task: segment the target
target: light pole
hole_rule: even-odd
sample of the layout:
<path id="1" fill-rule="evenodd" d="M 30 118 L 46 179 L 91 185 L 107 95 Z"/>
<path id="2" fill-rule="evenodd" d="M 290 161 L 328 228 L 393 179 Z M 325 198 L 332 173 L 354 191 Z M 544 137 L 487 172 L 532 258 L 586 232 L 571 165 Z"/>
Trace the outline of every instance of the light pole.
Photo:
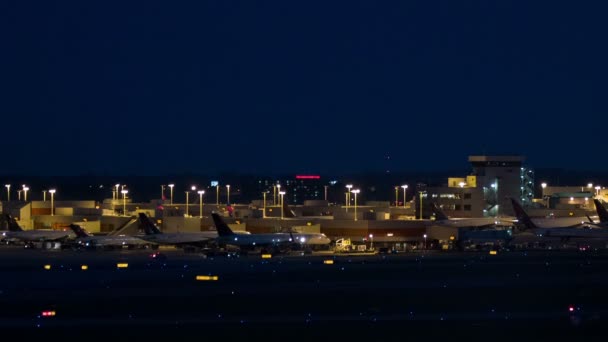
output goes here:
<path id="1" fill-rule="evenodd" d="M 350 192 L 354 193 L 355 197 L 354 198 L 354 221 L 357 221 L 357 194 L 361 191 L 358 189 L 354 189 Z"/>
<path id="2" fill-rule="evenodd" d="M 596 193 L 596 197 L 599 196 L 599 192 L 601 188 L 600 186 L 595 186 Z"/>
<path id="3" fill-rule="evenodd" d="M 199 217 L 201 218 L 203 217 L 202 213 L 203 213 L 202 207 L 203 209 L 203 194 L 206 192 L 203 190 L 199 190 L 198 193 L 200 197 L 200 205 L 199 203 L 200 208 L 199 209 L 200 213 Z"/>
<path id="4" fill-rule="evenodd" d="M 22 190 L 18 190 L 17 193 L 18 191 L 18 200 L 21 201 L 21 194 Z"/>
<path id="5" fill-rule="evenodd" d="M 328 186 L 329 185 L 324 185 L 324 198 L 327 203 Z"/>
<path id="6" fill-rule="evenodd" d="M 266 191 L 264 191 L 263 194 L 263 218 L 266 218 Z"/>
<path id="7" fill-rule="evenodd" d="M 216 207 L 219 207 L 219 185 L 220 184 L 216 185 Z"/>
<path id="8" fill-rule="evenodd" d="M 283 204 L 283 200 L 285 192 L 286 191 L 279 191 L 280 197 L 280 203 L 281 201 L 280 205 L 282 208 Z M 284 214 L 282 209 L 280 210 L 281 212 L 281 219 L 285 218 L 284 217 Z"/>
<path id="9" fill-rule="evenodd" d="M 346 208 L 346 212 L 348 212 L 348 192 L 345 192 L 345 200 Z"/>
<path id="10" fill-rule="evenodd" d="M 119 190 L 120 184 L 116 183 L 118 184 L 115 184 L 115 189 L 114 194 L 115 192 L 115 197 L 113 201 L 113 211 L 115 212 L 115 216 L 117 214 L 116 205 L 117 204 L 116 201 L 119 200 Z"/>
<path id="11" fill-rule="evenodd" d="M 126 196 L 128 192 L 128 190 L 126 189 L 122 189 L 121 192 L 123 195 L 123 215 L 126 216 Z"/>
<path id="12" fill-rule="evenodd" d="M 24 201 L 28 202 L 27 201 L 27 192 L 29 191 L 29 187 L 25 186 L 23 187 L 24 195 Z"/>
<path id="13" fill-rule="evenodd" d="M 43 190 L 43 201 L 46 202 L 46 196 L 47 190 Z"/>
<path id="14" fill-rule="evenodd" d="M 173 205 L 173 192 L 174 184 L 170 184 L 168 185 L 170 188 L 170 204 Z"/>
<path id="15" fill-rule="evenodd" d="M 546 208 L 548 208 L 548 201 L 546 197 L 545 199 L 545 188 L 547 187 L 547 183 L 543 182 L 541 185 L 542 190 L 541 195 L 545 203 Z"/>
<path id="16" fill-rule="evenodd" d="M 10 186 L 11 186 L 10 184 L 6 184 L 5 186 L 7 189 L 7 201 L 10 201 Z"/>
<path id="17" fill-rule="evenodd" d="M 464 190 L 463 190 L 466 183 L 462 182 L 460 182 L 459 185 L 461 189 L 461 204 L 462 208 L 461 209 L 463 213 L 463 217 L 464 215 Z"/>
<path id="18" fill-rule="evenodd" d="M 399 187 L 397 186 L 394 187 L 395 191 L 395 207 L 398 207 L 398 191 Z"/>
<path id="19" fill-rule="evenodd" d="M 54 216 L 54 195 L 56 191 L 55 189 L 50 189 L 49 192 L 51 195 L 51 216 Z"/>
<path id="20" fill-rule="evenodd" d="M 373 250 L 373 234 L 369 234 L 370 242 L 370 250 Z"/>
<path id="21" fill-rule="evenodd" d="M 409 185 L 403 185 L 401 186 L 404 190 L 404 199 L 403 208 L 407 207 L 406 206 L 406 193 L 408 186 Z"/>
<path id="22" fill-rule="evenodd" d="M 165 186 L 166 185 L 161 185 L 161 200 L 164 200 L 165 198 L 164 194 Z"/>
<path id="23" fill-rule="evenodd" d="M 230 185 L 228 185 L 230 184 L 226 185 L 227 191 L 227 205 L 230 205 Z"/>
<path id="24" fill-rule="evenodd" d="M 281 189 L 281 185 L 279 184 L 277 184 L 277 191 L 280 197 L 281 190 L 279 189 Z M 282 203 L 277 204 L 281 206 L 282 206 Z M 280 203 L 280 199 L 279 197 L 279 201 Z M 276 203 L 275 205 L 277 205 Z"/>
<path id="25" fill-rule="evenodd" d="M 277 203 L 276 198 L 276 185 L 273 185 L 273 206 L 276 206 Z"/>
<path id="26" fill-rule="evenodd" d="M 188 217 L 189 215 L 189 191 L 186 191 L 186 209 L 185 216 Z M 191 186 L 191 190 L 194 191 L 196 190 L 196 188 L 195 186 Z"/>
<path id="27" fill-rule="evenodd" d="M 347 209 L 345 210 L 348 210 L 348 208 L 350 205 L 350 193 L 353 186 L 352 184 L 347 184 L 346 187 L 348 189 L 347 194 L 347 200 L 346 207 Z"/>
<path id="28" fill-rule="evenodd" d="M 425 234 L 423 235 L 424 241 L 424 248 L 426 251 L 427 247 L 427 234 Z"/>
<path id="29" fill-rule="evenodd" d="M 185 217 L 188 217 L 188 211 L 189 195 L 189 191 L 185 191 L 186 196 L 185 211 Z"/>
<path id="30" fill-rule="evenodd" d="M 423 191 L 419 191 L 420 203 L 420 220 L 424 219 L 423 218 Z"/>

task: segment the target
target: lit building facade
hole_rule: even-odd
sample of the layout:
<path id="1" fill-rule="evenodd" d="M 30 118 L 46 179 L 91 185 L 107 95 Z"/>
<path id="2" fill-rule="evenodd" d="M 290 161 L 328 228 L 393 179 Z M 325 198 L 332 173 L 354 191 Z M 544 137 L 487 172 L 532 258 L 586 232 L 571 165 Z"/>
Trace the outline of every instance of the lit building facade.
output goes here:
<path id="1" fill-rule="evenodd" d="M 483 217 L 514 216 L 513 210 L 509 198 L 516 198 L 523 202 L 531 202 L 534 195 L 534 171 L 523 166 L 524 157 L 520 156 L 468 156 L 472 167 L 472 173 L 465 177 L 449 177 L 447 185 L 439 187 L 427 187 L 426 192 L 422 194 L 423 212 L 427 213 L 424 202 L 430 207 L 430 202 L 435 202 L 440 205 L 448 216 L 457 217 Z"/>

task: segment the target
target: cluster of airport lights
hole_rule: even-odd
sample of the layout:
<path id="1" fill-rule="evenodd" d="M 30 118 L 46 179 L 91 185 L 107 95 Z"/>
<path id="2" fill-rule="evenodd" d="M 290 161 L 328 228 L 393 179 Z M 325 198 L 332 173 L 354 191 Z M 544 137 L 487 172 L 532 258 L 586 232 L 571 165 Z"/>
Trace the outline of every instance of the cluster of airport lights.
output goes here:
<path id="1" fill-rule="evenodd" d="M 18 193 L 18 200 L 21 201 L 21 192 L 25 193 L 24 194 L 24 198 L 23 200 L 27 202 L 27 193 L 30 189 L 27 185 L 23 184 L 22 189 L 17 191 Z M 56 189 L 51 189 L 47 191 L 51 194 L 51 216 L 55 215 L 54 214 L 54 194 L 56 193 Z M 7 201 L 10 201 L 10 192 L 11 184 L 5 184 L 5 186 L 7 190 Z M 46 196 L 47 190 L 43 190 L 43 201 L 47 202 L 46 201 Z"/>
<path id="2" fill-rule="evenodd" d="M 403 188 L 404 192 L 404 196 L 403 207 L 404 209 L 406 206 L 406 194 L 408 186 L 409 185 L 405 184 L 400 186 L 395 186 L 395 207 L 398 207 L 398 196 L 399 188 Z"/>
<path id="3" fill-rule="evenodd" d="M 195 185 L 191 185 L 190 190 L 185 191 L 186 198 L 185 209 L 185 216 L 189 216 L 189 195 L 190 191 L 198 193 L 199 197 L 199 217 L 202 218 L 203 209 L 203 196 L 206 192 L 203 190 L 198 190 L 197 192 L 197 187 Z M 174 194 L 174 190 L 175 184 L 171 183 L 172 184 L 165 185 L 161 185 L 161 198 L 164 199 L 164 195 L 165 187 L 168 186 L 170 189 L 170 205 L 173 205 Z M 219 206 L 219 184 L 216 184 L 216 205 Z M 227 204 L 230 204 L 230 185 L 228 184 L 226 185 L 227 193 Z"/>
<path id="4" fill-rule="evenodd" d="M 545 182 L 541 183 L 542 192 L 541 196 L 542 198 L 545 202 L 545 206 L 549 208 L 549 202 L 548 204 L 549 196 L 545 196 L 545 188 L 549 185 Z M 588 183 L 587 186 L 588 189 L 594 189 L 595 191 L 595 197 L 599 196 L 599 193 L 602 188 L 599 184 L 594 187 L 593 183 Z M 570 197 L 570 201 L 572 201 L 575 199 L 572 197 Z M 588 197 L 585 197 L 585 201 L 588 201 Z M 581 191 L 583 190 L 581 187 Z"/>

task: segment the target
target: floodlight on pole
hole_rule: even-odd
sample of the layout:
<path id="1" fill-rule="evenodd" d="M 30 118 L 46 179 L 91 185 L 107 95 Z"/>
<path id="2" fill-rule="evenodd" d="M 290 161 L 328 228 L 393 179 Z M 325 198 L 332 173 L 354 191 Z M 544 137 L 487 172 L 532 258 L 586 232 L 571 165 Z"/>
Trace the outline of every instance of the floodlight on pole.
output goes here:
<path id="1" fill-rule="evenodd" d="M 170 188 L 170 203 L 172 206 L 173 202 L 173 189 L 175 185 L 173 184 L 168 184 L 168 185 Z"/>
<path id="2" fill-rule="evenodd" d="M 394 187 L 395 191 L 395 207 L 398 207 L 398 192 L 399 186 L 396 186 Z"/>
<path id="3" fill-rule="evenodd" d="M 49 192 L 51 195 L 51 216 L 54 216 L 54 195 L 56 192 L 56 190 L 54 189 L 50 189 Z"/>
<path id="4" fill-rule="evenodd" d="M 126 196 L 128 192 L 127 188 L 120 191 L 123 195 L 123 215 L 127 216 L 126 215 Z"/>
<path id="5" fill-rule="evenodd" d="M 406 194 L 408 186 L 409 185 L 403 185 L 401 186 L 404 190 L 404 201 L 403 206 L 405 209 L 406 205 Z"/>
<path id="6" fill-rule="evenodd" d="M 266 196 L 267 192 L 265 190 L 263 193 L 263 218 L 266 218 Z"/>
<path id="7" fill-rule="evenodd" d="M 346 204 L 347 210 L 350 205 L 350 196 L 351 190 L 353 186 L 352 184 L 347 184 L 346 187 L 348 189 L 347 194 L 347 202 Z"/>
<path id="8" fill-rule="evenodd" d="M 200 197 L 200 205 L 199 203 L 200 208 L 199 209 L 200 213 L 199 217 L 201 218 L 203 217 L 202 212 L 203 214 L 203 194 L 206 192 L 203 190 L 199 190 L 198 193 Z"/>
<path id="9" fill-rule="evenodd" d="M 357 221 L 357 194 L 361 191 L 358 189 L 354 189 L 350 191 L 355 195 L 354 200 L 354 220 Z"/>
<path id="10" fill-rule="evenodd" d="M 280 199 L 280 203 L 281 201 L 280 205 L 282 208 L 283 204 L 283 200 L 285 193 L 285 191 L 279 191 Z M 285 218 L 284 217 L 284 213 L 282 212 L 284 212 L 281 208 L 280 212 L 281 210 L 281 219 Z"/>

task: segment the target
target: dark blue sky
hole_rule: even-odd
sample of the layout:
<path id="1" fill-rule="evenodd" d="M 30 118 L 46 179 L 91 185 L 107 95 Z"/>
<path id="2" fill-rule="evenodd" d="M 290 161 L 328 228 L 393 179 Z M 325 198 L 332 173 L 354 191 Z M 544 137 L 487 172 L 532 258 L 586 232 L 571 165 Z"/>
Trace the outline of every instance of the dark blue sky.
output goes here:
<path id="1" fill-rule="evenodd" d="M 5 1 L 0 4 L 0 105 L 4 159 L 0 173 L 53 174 L 76 174 L 87 172 L 118 174 L 211 173 L 220 171 L 345 173 L 354 171 L 467 169 L 468 154 L 525 154 L 529 166 L 608 169 L 608 158 L 603 157 L 606 121 L 608 6 L 601 2 L 511 1 L 226 1 L 93 1 L 53 2 Z"/>

